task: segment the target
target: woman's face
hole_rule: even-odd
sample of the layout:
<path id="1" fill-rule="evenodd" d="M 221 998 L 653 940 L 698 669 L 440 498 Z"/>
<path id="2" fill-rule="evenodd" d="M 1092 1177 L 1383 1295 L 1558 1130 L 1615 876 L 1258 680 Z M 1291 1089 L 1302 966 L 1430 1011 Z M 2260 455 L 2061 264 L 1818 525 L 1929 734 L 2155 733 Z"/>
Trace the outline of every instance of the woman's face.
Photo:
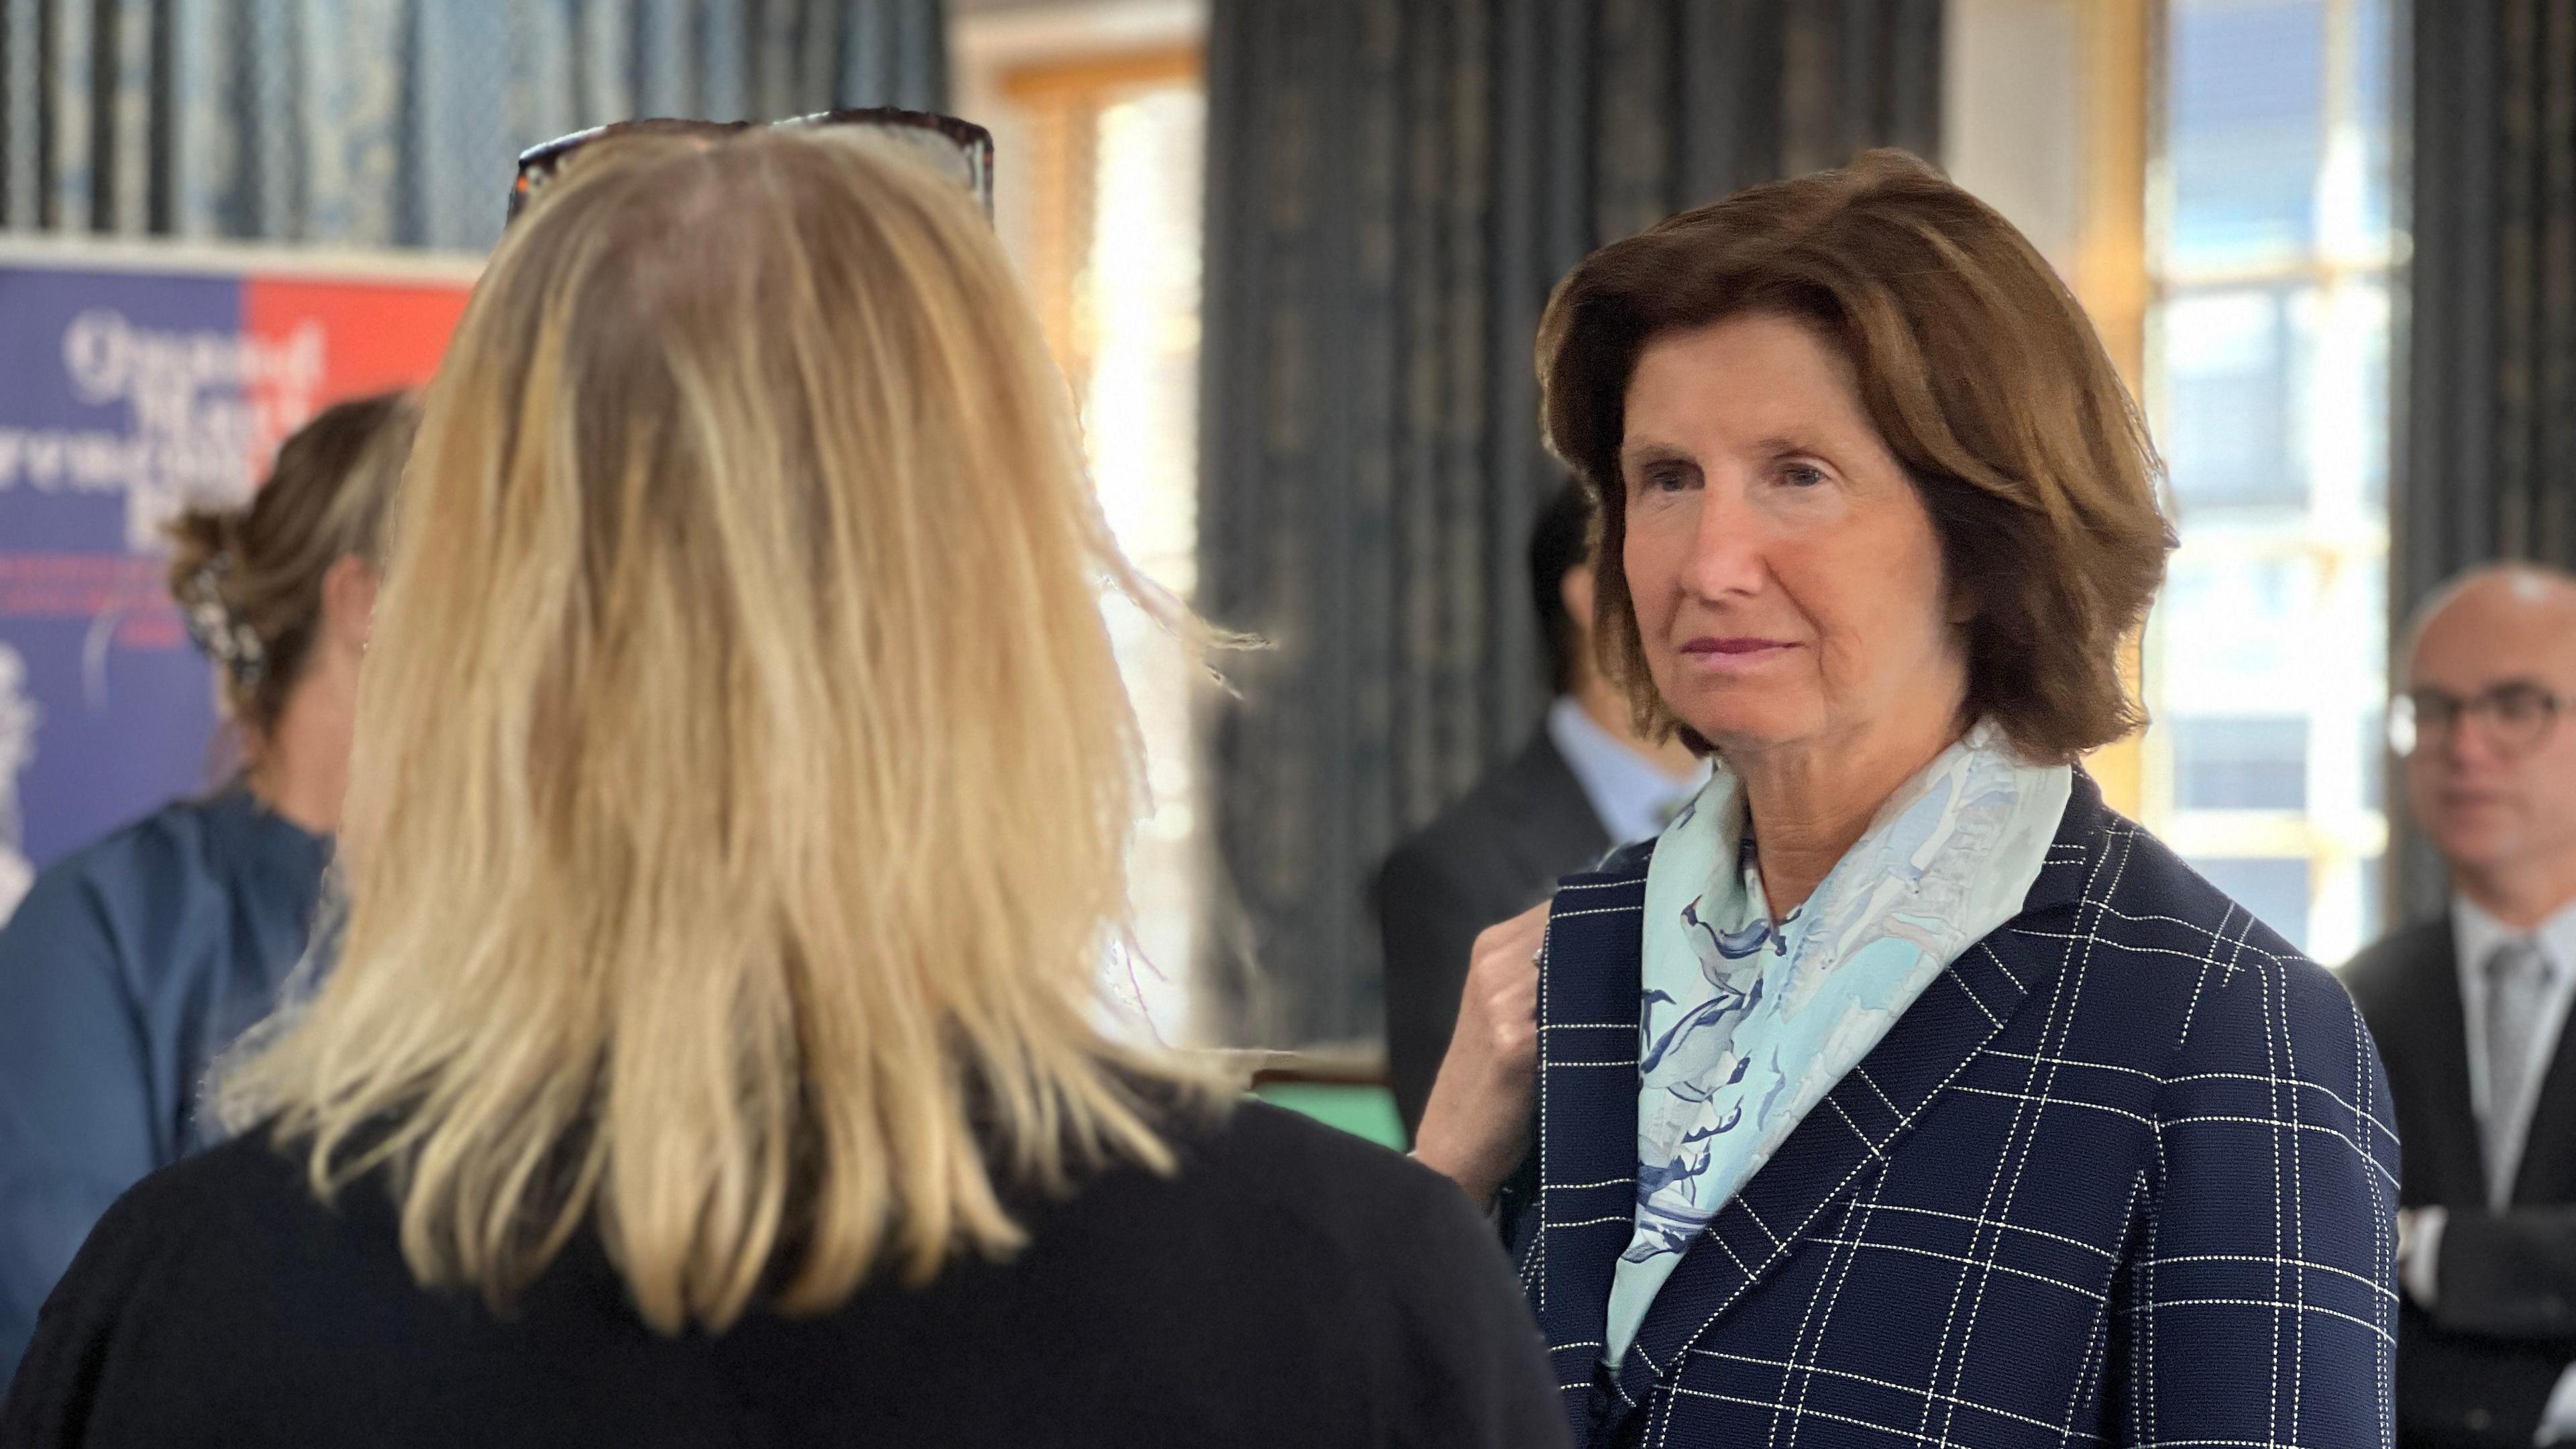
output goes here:
<path id="1" fill-rule="evenodd" d="M 1804 324 L 1776 314 L 1753 314 L 1656 337 L 1645 346 L 1628 388 L 1620 459 L 1626 523 L 1623 559 L 1651 677 L 1673 713 L 1732 758 L 1787 746 L 1845 743 L 1884 732 L 1940 734 L 1954 722 L 1966 691 L 1962 634 L 1952 619 L 1938 536 L 1913 486 L 1861 407 L 1843 359 Z"/>

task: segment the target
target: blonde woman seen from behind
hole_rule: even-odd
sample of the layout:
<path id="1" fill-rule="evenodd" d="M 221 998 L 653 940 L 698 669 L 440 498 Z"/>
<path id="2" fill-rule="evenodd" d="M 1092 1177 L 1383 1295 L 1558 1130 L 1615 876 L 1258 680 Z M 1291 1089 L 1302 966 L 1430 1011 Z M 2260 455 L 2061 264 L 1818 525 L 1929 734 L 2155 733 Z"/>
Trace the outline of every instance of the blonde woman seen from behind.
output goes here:
<path id="1" fill-rule="evenodd" d="M 1217 1092 L 1174 1063 L 1112 1044 L 1096 1027 L 1097 946 L 1124 910 L 1123 854 L 1139 802 L 1134 732 L 1097 603 L 1102 581 L 1143 595 L 1085 488 L 1067 396 L 991 232 L 964 191 L 877 141 L 755 130 L 603 141 L 546 188 L 498 248 L 427 403 L 363 676 L 344 865 L 350 910 L 337 969 L 226 1075 L 228 1107 L 261 1125 L 230 1147 L 143 1184 L 108 1215 L 58 1295 L 0 1420 L 0 1441 L 173 1445 L 217 1440 L 312 1444 L 1507 1444 L 1560 1442 L 1541 1348 L 1491 1236 L 1452 1184 L 1375 1148 Z"/>

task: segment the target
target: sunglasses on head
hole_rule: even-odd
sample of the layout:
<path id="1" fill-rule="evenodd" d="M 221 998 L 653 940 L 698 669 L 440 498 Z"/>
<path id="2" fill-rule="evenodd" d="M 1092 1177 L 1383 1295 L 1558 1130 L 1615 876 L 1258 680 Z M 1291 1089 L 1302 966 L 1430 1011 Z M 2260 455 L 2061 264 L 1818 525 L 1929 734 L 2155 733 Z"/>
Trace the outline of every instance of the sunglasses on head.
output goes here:
<path id="1" fill-rule="evenodd" d="M 717 138 L 763 126 L 807 128 L 858 127 L 885 134 L 917 150 L 934 168 L 962 184 L 991 215 L 993 139 L 982 127 L 950 116 L 889 107 L 836 110 L 770 122 L 737 121 L 729 122 L 652 118 L 616 122 L 578 132 L 531 148 L 520 155 L 504 222 L 516 220 L 533 196 L 561 173 L 571 157 L 595 142 L 627 136 L 681 135 Z"/>

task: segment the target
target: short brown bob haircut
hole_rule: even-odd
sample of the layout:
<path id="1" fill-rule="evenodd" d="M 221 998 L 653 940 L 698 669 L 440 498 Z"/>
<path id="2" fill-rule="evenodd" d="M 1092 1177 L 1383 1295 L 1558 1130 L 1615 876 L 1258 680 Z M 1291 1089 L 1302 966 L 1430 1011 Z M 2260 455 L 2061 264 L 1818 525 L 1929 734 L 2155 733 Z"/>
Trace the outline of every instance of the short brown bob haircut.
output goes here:
<path id="1" fill-rule="evenodd" d="M 1845 360 L 1863 408 L 1914 484 L 1942 541 L 1945 576 L 1966 613 L 1967 720 L 1991 716 L 2026 757 L 2065 763 L 2142 726 L 2145 714 L 2121 677 L 2121 644 L 2142 621 L 2175 540 L 2157 499 L 2162 469 L 2139 413 L 2082 309 L 2038 252 L 2001 216 L 1911 154 L 1878 149 L 1844 169 L 1753 187 L 1593 252 L 1558 284 L 1540 324 L 1536 353 L 1548 444 L 1593 490 L 1598 507 L 1596 646 L 1602 667 L 1623 686 L 1649 735 L 1707 744 L 1668 710 L 1650 679 L 1624 564 L 1623 407 L 1633 372 L 1650 339 L 1746 314 L 1781 314 L 1807 323 Z"/>

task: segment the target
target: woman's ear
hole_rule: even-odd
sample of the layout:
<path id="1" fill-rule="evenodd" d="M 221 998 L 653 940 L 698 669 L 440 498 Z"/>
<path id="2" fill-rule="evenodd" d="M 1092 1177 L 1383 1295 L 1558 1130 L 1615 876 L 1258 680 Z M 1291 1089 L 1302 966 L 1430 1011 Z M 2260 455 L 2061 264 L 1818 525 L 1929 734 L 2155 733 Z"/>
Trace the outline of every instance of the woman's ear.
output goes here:
<path id="1" fill-rule="evenodd" d="M 359 556 L 345 555 L 333 563 L 324 576 L 321 599 L 323 633 L 335 649 L 344 649 L 353 654 L 363 651 L 371 627 L 372 613 L 378 588 L 378 576 L 373 566 Z"/>
<path id="2" fill-rule="evenodd" d="M 1588 647 L 1595 624 L 1596 573 L 1589 562 L 1569 567 L 1559 580 L 1560 599 L 1572 623 L 1574 634 Z"/>

